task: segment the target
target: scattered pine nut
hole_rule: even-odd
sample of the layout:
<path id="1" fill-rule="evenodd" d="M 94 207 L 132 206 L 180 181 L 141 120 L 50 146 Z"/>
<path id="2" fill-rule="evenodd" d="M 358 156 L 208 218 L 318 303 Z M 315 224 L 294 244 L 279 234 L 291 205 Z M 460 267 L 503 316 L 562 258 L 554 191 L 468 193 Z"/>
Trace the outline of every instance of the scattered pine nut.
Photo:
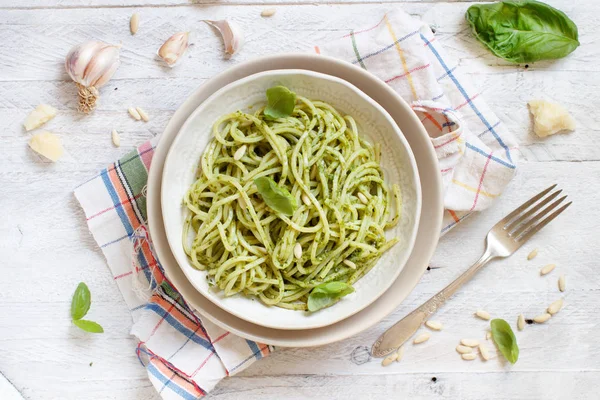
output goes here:
<path id="1" fill-rule="evenodd" d="M 539 250 L 535 249 L 533 250 L 528 254 L 527 259 L 530 260 L 531 260 L 537 256 L 538 252 L 538 251 Z"/>
<path id="2" fill-rule="evenodd" d="M 525 323 L 525 319 L 523 315 L 524 314 L 519 314 L 517 321 L 517 327 L 519 331 L 522 331 L 524 329 Z"/>
<path id="3" fill-rule="evenodd" d="M 479 347 L 479 351 L 481 356 L 484 361 L 488 361 L 490 359 L 490 355 L 488 350 L 484 345 L 480 344 Z"/>
<path id="4" fill-rule="evenodd" d="M 429 328 L 436 331 L 440 331 L 444 328 L 443 327 L 442 323 L 438 321 L 433 321 L 429 320 L 425 322 L 425 325 Z"/>
<path id="5" fill-rule="evenodd" d="M 150 118 L 149 117 L 147 113 L 141 108 L 140 107 L 136 107 L 136 109 L 141 118 L 144 122 L 148 122 Z"/>
<path id="6" fill-rule="evenodd" d="M 492 333 L 491 331 L 487 331 L 486 336 L 486 340 L 490 340 L 492 337 Z"/>
<path id="7" fill-rule="evenodd" d="M 465 346 L 470 347 L 476 347 L 479 345 L 479 341 L 478 341 L 474 339 L 461 339 L 460 343 Z"/>
<path id="8" fill-rule="evenodd" d="M 312 166 L 310 174 L 310 179 L 314 180 L 315 178 L 316 180 L 317 172 L 317 167 L 316 163 Z"/>
<path id="9" fill-rule="evenodd" d="M 559 278 L 558 283 L 558 287 L 561 292 L 564 292 L 566 288 L 566 279 L 564 274 L 562 274 Z"/>
<path id="10" fill-rule="evenodd" d="M 490 320 L 491 318 L 490 314 L 487 312 L 483 310 L 476 310 L 478 311 L 474 314 L 479 318 L 485 320 Z"/>
<path id="11" fill-rule="evenodd" d="M 117 131 L 116 130 L 112 130 L 111 135 L 112 141 L 115 147 L 119 147 L 120 145 L 120 137 Z"/>
<path id="12" fill-rule="evenodd" d="M 301 259 L 302 255 L 302 247 L 300 243 L 296 243 L 293 250 L 294 255 L 297 259 Z"/>
<path id="13" fill-rule="evenodd" d="M 135 13 L 131 16 L 130 21 L 130 31 L 132 35 L 135 35 L 137 33 L 139 25 L 139 15 L 136 13 Z"/>
<path id="14" fill-rule="evenodd" d="M 264 17 L 269 17 L 273 16 L 276 12 L 276 9 L 274 8 L 268 8 L 270 9 L 266 9 L 261 12 L 261 16 Z"/>
<path id="15" fill-rule="evenodd" d="M 560 311 L 563 305 L 563 300 L 561 297 L 561 299 L 554 301 L 556 302 L 551 303 L 547 310 L 547 312 L 551 315 L 553 315 Z"/>
<path id="16" fill-rule="evenodd" d="M 368 200 L 364 194 L 360 192 L 358 192 L 357 196 L 362 203 L 366 205 L 367 203 L 368 205 Z"/>
<path id="17" fill-rule="evenodd" d="M 344 262 L 343 263 L 352 269 L 354 269 L 354 271 L 357 267 L 355 263 L 350 260 L 346 259 L 342 261 Z"/>
<path id="18" fill-rule="evenodd" d="M 556 265 L 554 264 L 549 264 L 545 266 L 540 270 L 540 275 L 543 276 L 551 272 L 555 269 Z"/>
<path id="19" fill-rule="evenodd" d="M 397 353 L 397 357 L 396 361 L 399 362 L 400 362 L 403 356 L 404 352 L 404 346 L 400 346 L 396 353 Z"/>
<path id="20" fill-rule="evenodd" d="M 461 355 L 462 359 L 465 360 L 469 361 L 473 360 L 477 357 L 475 353 L 466 353 Z"/>
<path id="21" fill-rule="evenodd" d="M 552 316 L 548 313 L 544 313 L 533 318 L 533 321 L 537 323 L 544 323 L 550 319 L 551 317 Z"/>
<path id="22" fill-rule="evenodd" d="M 233 156 L 234 160 L 238 161 L 239 160 L 245 155 L 247 148 L 247 146 L 246 145 L 242 145 L 241 147 L 237 149 Z"/>
<path id="23" fill-rule="evenodd" d="M 128 107 L 128 112 L 132 118 L 133 118 L 138 121 L 141 120 L 141 117 L 137 110 L 134 108 L 130 107 L 129 109 Z"/>
<path id="24" fill-rule="evenodd" d="M 264 254 L 268 253 L 267 252 L 266 248 L 259 246 L 255 248 L 257 249 L 255 250 L 259 250 L 258 251 Z"/>
<path id="25" fill-rule="evenodd" d="M 389 365 L 394 361 L 396 361 L 398 354 L 395 352 L 383 359 L 382 364 L 384 367 Z"/>
<path id="26" fill-rule="evenodd" d="M 467 354 L 472 352 L 474 350 L 470 347 L 465 346 L 461 345 L 459 345 L 456 347 L 456 351 L 461 354 Z"/>
<path id="27" fill-rule="evenodd" d="M 419 344 L 425 342 L 430 339 L 430 335 L 428 332 L 424 332 L 416 337 L 413 342 L 415 344 Z"/>
<path id="28" fill-rule="evenodd" d="M 310 199 L 304 192 L 301 197 L 302 201 L 306 204 L 304 205 L 310 206 L 311 204 Z"/>

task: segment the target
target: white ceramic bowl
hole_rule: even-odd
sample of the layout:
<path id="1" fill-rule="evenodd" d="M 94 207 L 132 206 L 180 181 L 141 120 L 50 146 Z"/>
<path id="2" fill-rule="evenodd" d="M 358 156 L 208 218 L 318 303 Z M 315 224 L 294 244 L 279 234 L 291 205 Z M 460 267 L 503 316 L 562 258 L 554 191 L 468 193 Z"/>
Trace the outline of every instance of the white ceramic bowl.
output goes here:
<path id="1" fill-rule="evenodd" d="M 415 161 L 409 145 L 395 122 L 383 108 L 354 86 L 336 77 L 305 70 L 278 70 L 256 74 L 227 85 L 212 95 L 195 110 L 180 130 L 167 155 L 162 178 L 162 207 L 165 229 L 171 250 L 187 277 L 197 290 L 218 306 L 238 317 L 262 326 L 279 329 L 309 329 L 327 326 L 350 316 L 368 306 L 386 291 L 402 270 L 413 247 L 420 215 L 421 199 L 420 183 Z M 370 272 L 355 284 L 355 292 L 333 306 L 315 313 L 310 313 L 269 307 L 240 295 L 226 297 L 220 291 L 209 288 L 205 272 L 193 268 L 182 248 L 181 235 L 186 211 L 181 205 L 181 200 L 193 181 L 198 161 L 211 137 L 212 124 L 222 115 L 264 102 L 266 89 L 276 85 L 283 85 L 303 96 L 328 102 L 342 113 L 352 115 L 358 124 L 359 132 L 370 141 L 382 143 L 382 164 L 387 182 L 400 184 L 403 200 L 402 218 L 400 224 L 387 232 L 388 237 L 400 237 L 400 242 L 384 255 Z"/>

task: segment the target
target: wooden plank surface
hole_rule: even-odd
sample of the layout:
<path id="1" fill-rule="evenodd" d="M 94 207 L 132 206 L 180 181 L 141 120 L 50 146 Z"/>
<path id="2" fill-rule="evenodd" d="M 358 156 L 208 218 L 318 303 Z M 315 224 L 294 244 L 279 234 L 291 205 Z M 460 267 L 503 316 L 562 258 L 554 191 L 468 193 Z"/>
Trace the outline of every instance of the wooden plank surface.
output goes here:
<path id="1" fill-rule="evenodd" d="M 72 194 L 73 188 L 143 140 L 159 135 L 174 111 L 192 90 L 227 66 L 265 54 L 299 51 L 339 36 L 351 26 L 363 25 L 367 18 L 397 5 L 434 25 L 447 50 L 481 87 L 483 95 L 520 142 L 521 164 L 513 184 L 489 211 L 470 219 L 444 237 L 422 281 L 398 310 L 371 330 L 339 343 L 314 349 L 285 349 L 220 384 L 211 399 L 406 398 L 497 399 L 596 399 L 600 384 L 600 346 L 594 336 L 600 323 L 595 315 L 600 303 L 600 279 L 596 271 L 596 250 L 600 245 L 596 222 L 600 219 L 600 147 L 595 139 L 599 132 L 597 110 L 600 103 L 600 70 L 597 63 L 600 50 L 595 32 L 600 16 L 600 1 L 548 1 L 568 13 L 579 24 L 582 46 L 567 59 L 515 67 L 495 58 L 473 39 L 462 17 L 470 2 L 404 1 L 391 4 L 356 2 L 335 3 L 228 1 L 208 5 L 178 0 L 52 0 L 0 0 L 0 117 L 0 218 L 0 260 L 4 287 L 0 294 L 0 371 L 29 399 L 158 399 L 135 355 L 135 340 L 129 334 L 131 319 L 101 254 L 85 226 L 84 216 Z M 390 325 L 442 288 L 479 256 L 487 228 L 516 205 L 552 182 L 558 182 L 574 200 L 574 206 L 513 258 L 491 264 L 435 316 L 446 326 L 424 345 L 407 347 L 404 361 L 384 369 L 364 351 Z M 560 296 L 555 284 L 560 271 L 567 274 L 566 308 L 546 325 L 528 327 L 518 335 L 522 355 L 516 366 L 507 365 L 496 357 L 488 362 L 460 360 L 454 348 L 461 338 L 475 336 L 483 339 L 486 323 L 472 317 L 478 307 L 511 321 L 521 312 L 533 317 Z M 93 115 L 84 117 L 75 113 L 75 90 L 62 69 L 63 57 L 71 46 L 90 37 L 123 44 L 122 65 L 113 80 L 102 90 L 101 105 Z M 20 126 L 27 113 L 39 103 L 49 103 L 59 108 L 59 115 L 44 128 L 61 135 L 68 154 L 59 163 L 50 164 L 26 148 L 28 136 Z M 535 97 L 557 98 L 571 111 L 579 124 L 576 132 L 542 140 L 532 135 L 526 102 Z M 105 325 L 106 334 L 89 338 L 69 325 L 70 295 L 79 281 L 87 281 L 95 299 L 89 316 Z M 174 70 L 163 69 L 154 59 L 156 49 L 172 32 L 193 29 L 196 43 L 183 63 Z M 231 60 L 223 59 L 221 41 L 201 19 L 234 18 L 243 26 L 248 40 L 242 52 Z M 146 124 L 131 120 L 125 110 L 132 105 L 144 107 L 153 118 Z M 134 10 L 141 14 L 141 27 L 137 36 L 128 35 L 128 19 Z M 559 266 L 551 275 L 539 278 L 539 267 L 551 261 Z M 121 131 L 122 148 L 114 148 L 109 140 L 112 128 Z M 271 19 L 260 18 L 260 11 L 275 4 L 278 13 Z M 540 255 L 529 263 L 524 256 L 536 246 Z"/>

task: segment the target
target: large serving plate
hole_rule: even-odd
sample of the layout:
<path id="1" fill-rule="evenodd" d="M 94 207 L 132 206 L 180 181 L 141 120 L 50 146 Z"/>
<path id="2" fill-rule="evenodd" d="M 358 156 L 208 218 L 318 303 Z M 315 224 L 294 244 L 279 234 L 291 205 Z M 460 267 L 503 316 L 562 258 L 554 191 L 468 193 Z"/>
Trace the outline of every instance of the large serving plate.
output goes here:
<path id="1" fill-rule="evenodd" d="M 336 77 L 307 70 L 273 70 L 251 75 L 225 86 L 206 99 L 190 116 L 181 128 L 170 148 L 163 169 L 161 200 L 164 224 L 171 251 L 190 282 L 200 293 L 223 309 L 236 316 L 258 325 L 278 329 L 311 329 L 333 324 L 352 315 L 368 306 L 389 288 L 405 265 L 414 243 L 420 214 L 421 196 L 420 183 L 415 160 L 409 145 L 404 136 L 390 115 L 380 106 L 356 87 Z M 354 284 L 355 291 L 333 306 L 314 313 L 292 310 L 266 305 L 259 301 L 242 295 L 226 296 L 217 287 L 208 285 L 207 272 L 194 268 L 184 251 L 181 238 L 188 209 L 182 205 L 182 199 L 195 180 L 198 163 L 206 147 L 212 138 L 212 129 L 214 122 L 224 115 L 241 110 L 251 112 L 249 108 L 264 103 L 266 89 L 282 84 L 303 97 L 328 102 L 343 115 L 351 115 L 357 123 L 359 134 L 372 143 L 380 143 L 382 150 L 381 162 L 387 184 L 399 184 L 402 195 L 401 223 L 386 232 L 388 239 L 396 237 L 400 242 L 386 252 L 371 271 Z"/>
<path id="2" fill-rule="evenodd" d="M 414 287 L 426 269 L 437 243 L 441 227 L 443 209 L 441 179 L 434 150 L 424 128 L 413 123 L 417 118 L 407 104 L 386 84 L 369 73 L 348 63 L 327 57 L 305 54 L 292 54 L 265 57 L 240 64 L 212 78 L 194 92 L 175 113 L 165 130 L 154 155 L 148 182 L 148 214 L 150 230 L 158 256 L 169 278 L 190 304 L 206 319 L 239 336 L 264 343 L 287 347 L 306 347 L 323 345 L 350 337 L 372 326 L 396 309 Z M 161 179 L 166 155 L 175 137 L 188 117 L 205 99 L 225 85 L 252 74 L 273 69 L 296 69 L 300 68 L 336 76 L 354 84 L 387 110 L 402 130 L 413 151 L 419 172 L 422 191 L 422 211 L 414 247 L 405 267 L 389 289 L 368 307 L 352 316 L 332 325 L 321 328 L 300 330 L 283 330 L 268 328 L 248 322 L 225 311 L 198 292 L 186 277 L 170 250 L 165 234 L 160 202 L 161 192 Z"/>

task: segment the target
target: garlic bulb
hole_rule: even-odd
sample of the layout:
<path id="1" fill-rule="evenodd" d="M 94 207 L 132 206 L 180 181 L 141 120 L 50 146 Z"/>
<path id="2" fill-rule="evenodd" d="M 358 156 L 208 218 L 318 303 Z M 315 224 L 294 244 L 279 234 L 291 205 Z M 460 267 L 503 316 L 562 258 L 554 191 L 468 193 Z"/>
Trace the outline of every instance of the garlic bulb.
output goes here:
<path id="1" fill-rule="evenodd" d="M 158 50 L 158 56 L 170 66 L 174 66 L 178 62 L 180 58 L 186 51 L 189 45 L 189 32 L 179 32 L 170 37 Z"/>
<path id="2" fill-rule="evenodd" d="M 215 21 L 209 20 L 205 20 L 203 21 L 214 27 L 220 32 L 223 38 L 225 49 L 226 54 L 231 55 L 235 54 L 240 50 L 244 43 L 244 37 L 240 27 L 235 22 L 226 20 Z"/>
<path id="3" fill-rule="evenodd" d="M 78 110 L 85 113 L 91 112 L 95 107 L 99 94 L 97 89 L 107 83 L 120 65 L 119 54 L 121 45 L 112 45 L 99 41 L 89 41 L 73 47 L 66 56 L 65 65 L 66 70 L 69 75 L 76 83 L 78 88 L 79 100 Z"/>

